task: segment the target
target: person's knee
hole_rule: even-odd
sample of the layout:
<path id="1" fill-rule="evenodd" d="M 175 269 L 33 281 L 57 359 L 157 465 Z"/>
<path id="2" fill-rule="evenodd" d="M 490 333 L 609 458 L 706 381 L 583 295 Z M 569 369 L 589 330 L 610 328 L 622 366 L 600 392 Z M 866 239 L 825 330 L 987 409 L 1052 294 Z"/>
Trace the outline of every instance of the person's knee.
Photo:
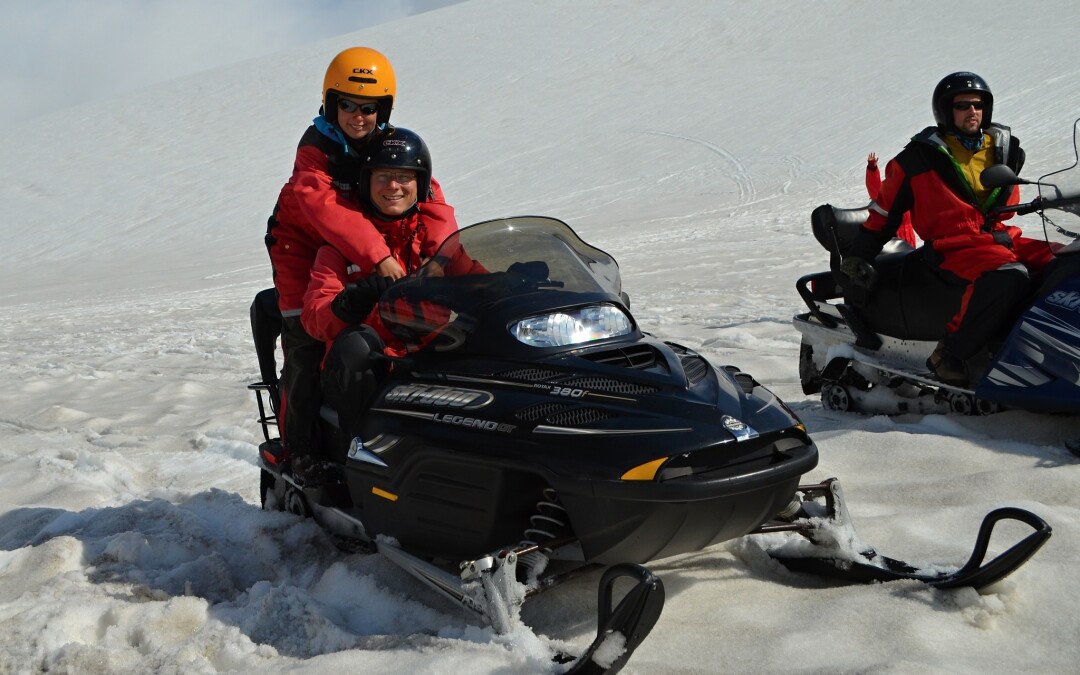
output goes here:
<path id="1" fill-rule="evenodd" d="M 1018 263 L 985 273 L 976 283 L 976 289 L 982 289 L 987 293 L 1005 303 L 1011 304 L 1027 295 L 1031 285 L 1031 279 L 1026 267 Z"/>
<path id="2" fill-rule="evenodd" d="M 370 344 L 361 331 L 348 331 L 340 335 L 335 341 L 330 352 L 330 357 L 343 369 L 354 372 L 365 369 L 367 365 L 371 351 Z"/>

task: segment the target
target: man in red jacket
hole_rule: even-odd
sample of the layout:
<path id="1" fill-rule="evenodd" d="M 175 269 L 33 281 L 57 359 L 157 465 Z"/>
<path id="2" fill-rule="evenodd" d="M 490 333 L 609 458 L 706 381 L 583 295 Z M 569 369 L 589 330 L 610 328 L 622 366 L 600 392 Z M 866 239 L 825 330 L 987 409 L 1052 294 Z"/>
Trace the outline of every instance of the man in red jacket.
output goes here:
<path id="1" fill-rule="evenodd" d="M 306 332 L 319 341 L 325 351 L 322 385 L 326 400 L 338 412 L 339 426 L 349 439 L 353 438 L 375 387 L 377 366 L 370 358 L 371 351 L 380 352 L 386 344 L 396 347 L 396 340 L 381 322 L 374 309 L 383 291 L 398 278 L 362 262 L 331 245 L 323 245 L 318 251 L 304 298 L 301 320 Z M 442 202 L 428 202 L 424 210 L 418 196 L 429 193 L 431 179 L 431 160 L 429 150 L 419 135 L 398 126 L 370 144 L 366 150 L 359 176 L 361 208 L 382 235 L 398 269 L 410 274 L 433 255 L 441 243 L 456 230 L 452 207 Z M 319 474 L 325 476 L 333 472 L 333 465 L 322 464 Z M 403 356 L 404 348 L 389 350 Z"/>
<path id="2" fill-rule="evenodd" d="M 1018 187 L 987 189 L 981 184 L 980 175 L 985 167 L 1003 162 L 1019 174 L 1025 154 L 1008 127 L 992 122 L 994 96 L 984 80 L 972 72 L 956 72 L 943 78 L 933 92 L 932 105 L 937 126 L 925 128 L 886 167 L 886 176 L 869 215 L 841 269 L 855 286 L 870 284 L 873 275 L 870 263 L 903 222 L 904 215 L 910 213 L 912 226 L 926 245 L 926 258 L 946 276 L 967 284 L 959 309 L 944 329 L 944 335 L 926 364 L 939 380 L 957 386 L 968 386 L 967 361 L 1007 328 L 1031 288 L 1031 275 L 1037 275 L 1052 257 L 1045 242 L 1021 237 L 1021 229 L 1002 223 L 1013 214 L 994 214 L 995 206 L 1019 203 Z"/>
<path id="3" fill-rule="evenodd" d="M 334 246 L 367 272 L 397 280 L 406 274 L 400 262 L 395 258 L 383 231 L 360 209 L 359 165 L 368 143 L 386 133 L 396 90 L 396 80 L 390 63 L 379 51 L 357 46 L 341 52 L 331 62 L 324 77 L 321 112 L 300 140 L 291 177 L 281 190 L 266 235 L 282 319 L 282 346 L 284 359 L 282 377 L 282 437 L 296 473 L 301 476 L 320 451 L 317 430 L 318 410 L 321 402 L 319 365 L 324 351 L 323 342 L 308 335 L 300 321 L 304 295 L 318 248 L 325 242 Z M 432 180 L 429 189 L 419 196 L 418 213 L 433 228 L 457 228 L 452 209 L 447 209 L 438 183 Z"/>

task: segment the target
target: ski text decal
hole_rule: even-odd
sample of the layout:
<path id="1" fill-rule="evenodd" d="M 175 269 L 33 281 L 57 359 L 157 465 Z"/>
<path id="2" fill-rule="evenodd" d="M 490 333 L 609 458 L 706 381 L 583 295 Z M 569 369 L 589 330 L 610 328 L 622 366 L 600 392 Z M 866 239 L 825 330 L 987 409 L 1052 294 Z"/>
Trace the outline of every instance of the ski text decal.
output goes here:
<path id="1" fill-rule="evenodd" d="M 1080 306 L 1080 292 L 1072 291 L 1055 291 L 1046 297 L 1046 303 L 1072 310 L 1077 310 Z"/>

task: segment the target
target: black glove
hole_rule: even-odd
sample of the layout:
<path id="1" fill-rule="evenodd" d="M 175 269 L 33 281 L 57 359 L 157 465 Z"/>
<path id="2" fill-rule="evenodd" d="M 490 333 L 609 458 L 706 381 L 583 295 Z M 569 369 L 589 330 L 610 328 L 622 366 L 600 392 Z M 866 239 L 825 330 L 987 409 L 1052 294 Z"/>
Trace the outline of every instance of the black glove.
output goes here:
<path id="1" fill-rule="evenodd" d="M 851 286 L 862 291 L 869 291 L 873 289 L 876 283 L 877 277 L 876 271 L 871 264 L 860 258 L 855 256 L 846 256 L 840 266 L 840 272 L 850 280 Z"/>
<path id="2" fill-rule="evenodd" d="M 540 281 L 546 280 L 549 275 L 549 269 L 547 264 L 543 261 L 531 261 L 527 262 L 515 262 L 508 267 L 507 272 L 513 274 L 519 274 L 524 277 L 531 280 Z"/>
<path id="3" fill-rule="evenodd" d="M 1009 249 L 1013 249 L 1014 243 L 1011 237 L 1007 231 L 1002 230 L 993 232 L 992 235 L 995 243 Z"/>
<path id="4" fill-rule="evenodd" d="M 348 284 L 345 289 L 338 294 L 331 303 L 331 310 L 338 318 L 347 323 L 352 324 L 360 323 L 367 317 L 378 302 L 383 292 L 395 283 L 392 278 L 373 276 L 361 279 L 354 284 Z"/>

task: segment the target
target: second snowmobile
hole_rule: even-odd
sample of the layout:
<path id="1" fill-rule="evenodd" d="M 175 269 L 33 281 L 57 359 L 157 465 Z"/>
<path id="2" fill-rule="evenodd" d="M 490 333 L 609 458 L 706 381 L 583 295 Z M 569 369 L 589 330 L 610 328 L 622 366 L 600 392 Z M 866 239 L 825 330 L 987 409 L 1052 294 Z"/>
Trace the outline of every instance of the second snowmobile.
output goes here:
<path id="1" fill-rule="evenodd" d="M 254 385 L 266 439 L 260 448 L 263 505 L 312 517 L 344 547 L 381 553 L 448 599 L 479 613 L 498 630 L 509 630 L 524 599 L 584 570 L 607 567 L 600 583 L 597 639 L 567 672 L 616 672 L 650 631 L 664 606 L 663 583 L 641 563 L 700 549 L 753 532 L 784 533 L 811 543 L 812 552 L 776 549 L 775 556 L 802 559 L 801 568 L 862 579 L 915 578 L 940 585 L 992 583 L 1022 564 L 1049 536 L 1049 526 L 1028 512 L 991 513 L 983 530 L 1005 517 L 1025 521 L 1035 532 L 1001 556 L 984 565 L 985 545 L 956 573 L 923 572 L 860 547 L 851 551 L 852 535 L 835 536 L 850 526 L 837 482 L 799 486 L 818 461 L 818 449 L 793 411 L 750 375 L 733 366 L 716 367 L 694 350 L 644 334 L 632 317 L 614 258 L 581 240 L 566 224 L 551 218 L 529 216 L 489 221 L 458 230 L 420 270 L 389 288 L 379 302 L 379 314 L 405 354 L 386 358 L 388 367 L 355 438 L 345 438 L 335 412 L 323 407 L 323 442 L 343 465 L 341 482 L 307 487 L 291 472 L 290 459 L 274 433 L 277 406 L 272 289 L 257 298 L 251 312 L 263 381 Z M 613 585 L 629 578 L 632 588 L 616 604 Z M 598 658 L 608 640 L 618 640 L 617 658 Z"/>
<path id="2" fill-rule="evenodd" d="M 809 311 L 795 315 L 793 323 L 802 336 L 799 370 L 804 393 L 820 393 L 825 408 L 842 411 L 989 414 L 1005 408 L 1064 413 L 1080 413 L 1080 211 L 1080 159 L 1071 166 L 1030 181 L 1020 179 L 1006 165 L 991 166 L 980 176 L 984 187 L 1033 184 L 1038 195 L 1029 202 L 1000 208 L 1018 214 L 1039 214 L 1042 231 L 1054 259 L 1005 340 L 990 347 L 967 364 L 975 382 L 969 387 L 952 386 L 936 380 L 925 365 L 951 316 L 958 310 L 965 286 L 945 278 L 923 259 L 922 252 L 897 239 L 891 241 L 873 263 L 878 276 L 873 291 L 865 297 L 847 297 L 839 280 L 839 266 L 868 213 L 868 208 L 843 209 L 827 204 L 816 208 L 811 217 L 814 236 L 830 254 L 830 270 L 802 276 L 795 285 Z M 1074 158 L 1080 133 L 1080 119 L 1073 128 Z"/>

